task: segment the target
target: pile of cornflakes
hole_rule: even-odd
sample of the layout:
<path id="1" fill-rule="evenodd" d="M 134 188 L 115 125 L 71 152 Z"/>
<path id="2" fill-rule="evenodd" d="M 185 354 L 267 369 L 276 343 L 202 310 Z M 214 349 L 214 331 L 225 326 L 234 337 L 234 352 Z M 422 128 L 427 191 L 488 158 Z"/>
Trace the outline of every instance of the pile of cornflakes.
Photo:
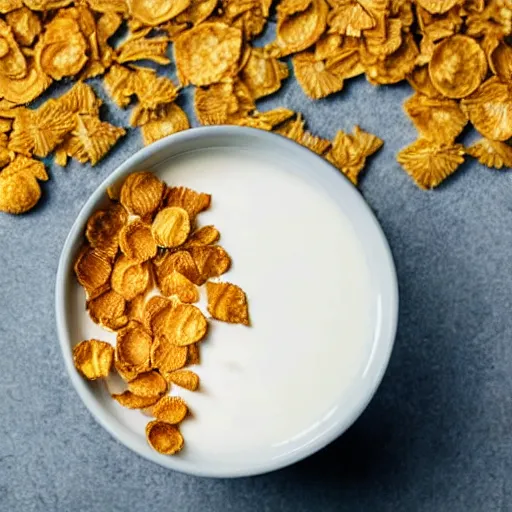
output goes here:
<path id="1" fill-rule="evenodd" d="M 122 406 L 132 409 L 140 409 L 156 419 L 147 424 L 146 434 L 149 444 L 160 453 L 171 455 L 180 451 L 184 444 L 178 425 L 187 417 L 188 407 L 181 397 L 168 395 L 174 385 L 193 391 L 199 388 L 199 375 L 184 367 L 200 364 L 200 343 L 207 336 L 208 320 L 200 309 L 192 304 L 200 301 L 200 287 L 206 285 L 207 310 L 211 318 L 225 322 L 250 325 L 246 296 L 242 289 L 228 282 L 210 281 L 230 270 L 231 258 L 218 243 L 221 233 L 213 226 L 196 227 L 197 215 L 210 207 L 211 196 L 181 187 L 169 187 L 148 171 L 129 175 L 118 192 L 109 190 L 110 202 L 107 207 L 94 213 L 88 221 L 85 233 L 86 241 L 75 262 L 75 273 L 87 296 L 86 306 L 91 319 L 105 329 L 117 333 L 116 346 L 97 339 L 82 341 L 73 350 L 75 367 L 88 380 L 107 378 L 113 367 L 126 383 L 126 391 L 111 396 Z"/>
<path id="2" fill-rule="evenodd" d="M 95 165 L 125 132 L 99 119 L 99 100 L 83 81 L 103 74 L 105 88 L 112 99 L 121 109 L 133 104 L 129 125 L 140 128 L 144 145 L 191 126 L 185 112 L 175 103 L 181 88 L 193 85 L 195 113 L 199 124 L 234 124 L 275 131 L 326 157 L 356 184 L 366 158 L 380 147 L 382 141 L 356 127 L 352 136 L 339 131 L 333 142 L 308 133 L 301 115 L 284 108 L 259 113 L 255 101 L 279 90 L 290 69 L 284 58 L 290 58 L 295 76 L 307 96 L 317 100 L 342 90 L 345 81 L 363 73 L 374 86 L 408 81 L 416 92 L 404 107 L 419 133 L 418 140 L 398 153 L 398 161 L 421 188 L 434 188 L 459 167 L 467 152 L 485 165 L 499 169 L 512 166 L 512 149 L 508 142 L 512 135 L 512 0 L 279 0 L 272 5 L 272 0 L 44 0 L 3 0 L 0 5 L 0 132 L 0 210 L 22 214 L 36 204 L 41 193 L 38 181 L 49 177 L 32 157 L 43 157 L 53 152 L 56 163 L 65 165 L 69 157 Z M 23 106 L 38 98 L 55 81 L 70 78 L 80 80 L 71 92 L 34 110 Z M 170 65 L 169 50 L 172 43 L 179 86 L 142 63 L 149 61 L 160 66 Z M 275 9 L 276 39 L 265 47 L 253 46 L 253 40 L 262 33 Z M 483 137 L 467 149 L 455 141 L 469 121 Z M 112 44 L 126 28 L 129 34 L 117 45 Z"/>

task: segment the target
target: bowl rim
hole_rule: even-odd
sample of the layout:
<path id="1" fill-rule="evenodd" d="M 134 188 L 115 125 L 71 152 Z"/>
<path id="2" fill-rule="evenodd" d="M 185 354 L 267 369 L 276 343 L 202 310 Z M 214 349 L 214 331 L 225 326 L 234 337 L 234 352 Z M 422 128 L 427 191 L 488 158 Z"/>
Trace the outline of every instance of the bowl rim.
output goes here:
<path id="1" fill-rule="evenodd" d="M 173 134 L 137 151 L 111 173 L 96 189 L 82 207 L 67 236 L 60 256 L 56 278 L 55 293 L 55 307 L 58 338 L 67 372 L 75 390 L 96 421 L 119 442 L 142 457 L 167 468 L 196 476 L 220 478 L 230 478 L 252 476 L 277 470 L 295 463 L 319 451 L 344 433 L 364 411 L 378 389 L 387 368 L 394 344 L 397 329 L 399 300 L 396 270 L 389 244 L 376 217 L 358 190 L 335 168 L 328 161 L 290 139 L 277 134 L 252 128 L 233 126 L 212 126 L 195 128 Z M 386 304 L 388 319 L 381 318 L 372 354 L 364 372 L 372 373 L 366 388 L 361 394 L 357 403 L 341 421 L 323 435 L 290 454 L 255 465 L 250 469 L 223 471 L 203 470 L 199 467 L 186 465 L 177 457 L 165 457 L 129 444 L 109 419 L 108 415 L 98 401 L 92 398 L 89 384 L 79 375 L 74 366 L 70 339 L 66 319 L 66 290 L 73 264 L 73 248 L 76 244 L 77 238 L 83 236 L 83 225 L 105 195 L 105 190 L 123 176 L 133 172 L 147 160 L 170 146 L 192 141 L 197 142 L 197 149 L 206 148 L 200 143 L 213 136 L 258 139 L 260 143 L 278 146 L 296 154 L 298 158 L 311 162 L 316 168 L 315 173 L 324 172 L 335 173 L 364 214 L 371 225 L 381 250 L 379 263 L 387 274 Z M 380 328 L 383 321 L 386 325 L 384 330 Z M 380 353 L 374 358 L 377 349 Z"/>

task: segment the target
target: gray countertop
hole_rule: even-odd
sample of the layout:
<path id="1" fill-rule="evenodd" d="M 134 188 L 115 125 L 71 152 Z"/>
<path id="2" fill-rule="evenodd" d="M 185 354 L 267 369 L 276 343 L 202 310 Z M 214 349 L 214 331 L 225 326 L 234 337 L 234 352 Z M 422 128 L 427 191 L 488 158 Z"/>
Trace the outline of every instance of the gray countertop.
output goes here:
<path id="1" fill-rule="evenodd" d="M 32 213 L 19 217 L 0 215 L 0 511 L 133 511 L 138 510 L 263 512 L 344 511 L 512 511 L 512 320 L 512 183 L 510 174 L 486 169 L 471 160 L 437 192 L 420 192 L 395 161 L 396 152 L 415 138 L 415 130 L 402 112 L 401 103 L 411 94 L 408 85 L 374 88 L 360 78 L 349 81 L 342 93 L 317 103 L 307 99 L 294 80 L 288 80 L 278 94 L 260 103 L 261 111 L 280 104 L 303 112 L 313 133 L 331 138 L 339 127 L 349 131 L 355 123 L 385 139 L 385 146 L 371 161 L 361 185 L 362 192 L 381 222 L 395 256 L 401 295 L 401 307 L 398 334 L 389 369 L 380 388 L 366 412 L 345 435 L 317 455 L 279 472 L 249 479 L 211 480 L 191 477 L 163 469 L 143 459 L 115 441 L 93 419 L 70 384 L 64 368 L 55 327 L 54 288 L 58 259 L 67 233 L 84 202 L 106 176 L 142 145 L 139 134 L 133 130 L 96 169 L 74 163 L 65 169 L 50 165 L 51 180 L 43 185 L 44 198 Z M 128 113 L 107 105 L 103 118 L 126 127 Z M 187 91 L 180 101 L 190 113 L 190 97 Z M 96 90 L 105 97 L 100 85 L 95 81 Z"/>

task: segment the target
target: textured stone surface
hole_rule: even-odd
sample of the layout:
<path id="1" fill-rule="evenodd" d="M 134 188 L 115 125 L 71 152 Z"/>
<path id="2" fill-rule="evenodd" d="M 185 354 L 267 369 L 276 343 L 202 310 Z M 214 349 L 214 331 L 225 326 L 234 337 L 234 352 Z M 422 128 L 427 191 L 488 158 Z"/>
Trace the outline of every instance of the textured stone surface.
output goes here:
<path id="1" fill-rule="evenodd" d="M 318 102 L 307 100 L 294 80 L 288 80 L 278 95 L 261 103 L 261 108 L 282 105 L 302 111 L 312 132 L 330 138 L 339 127 L 348 130 L 356 123 L 385 139 L 385 146 L 371 162 L 361 188 L 387 234 L 396 259 L 401 295 L 400 323 L 395 351 L 381 388 L 363 416 L 344 436 L 320 453 L 286 470 L 250 479 L 216 481 L 191 477 L 167 471 L 133 454 L 98 426 L 75 393 L 66 375 L 57 340 L 54 313 L 54 284 L 59 254 L 75 216 L 98 184 L 141 145 L 138 132 L 131 132 L 102 163 L 93 169 L 73 164 L 66 169 L 50 167 L 51 180 L 43 185 L 44 198 L 34 211 L 22 217 L 0 216 L 0 511 L 115 511 L 142 510 L 263 512 L 267 511 L 298 512 L 499 511 L 512 510 L 511 398 L 512 394 L 512 327 L 510 319 L 512 288 L 512 181 L 509 173 L 487 170 L 472 161 L 435 193 L 420 192 L 395 162 L 394 154 L 416 136 L 400 107 L 410 92 L 406 85 L 374 89 L 362 79 L 354 79 L 336 97 Z M 107 105 L 104 109 L 104 118 L 126 127 L 128 113 Z M 190 97 L 179 100 L 190 111 Z"/>

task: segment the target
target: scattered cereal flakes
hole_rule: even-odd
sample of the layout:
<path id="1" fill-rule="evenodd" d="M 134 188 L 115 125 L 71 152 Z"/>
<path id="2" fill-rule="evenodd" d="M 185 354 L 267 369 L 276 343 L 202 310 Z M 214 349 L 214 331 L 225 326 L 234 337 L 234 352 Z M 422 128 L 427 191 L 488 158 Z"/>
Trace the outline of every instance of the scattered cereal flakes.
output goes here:
<path id="1" fill-rule="evenodd" d="M 15 10 L 18 9 L 22 8 L 23 4 L 22 0 L 0 0 L 0 13 L 5 14 Z"/>
<path id="2" fill-rule="evenodd" d="M 151 226 L 138 219 L 124 226 L 119 235 L 119 246 L 124 255 L 131 260 L 142 262 L 149 260 L 156 256 L 157 250 L 157 246 L 151 232 Z"/>
<path id="3" fill-rule="evenodd" d="M 423 139 L 419 139 L 399 152 L 396 159 L 414 180 L 420 188 L 429 189 L 436 187 L 449 176 L 454 173 L 459 166 L 463 163 L 464 147 L 460 144 L 446 145 L 442 145 Z"/>
<path id="4" fill-rule="evenodd" d="M 476 41 L 468 36 L 460 35 L 454 35 L 437 44 L 429 64 L 429 74 L 435 88 L 444 95 L 450 98 L 465 98 L 477 89 L 485 77 L 487 70 L 487 60 L 484 52 Z"/>
<path id="5" fill-rule="evenodd" d="M 328 66 L 326 66 L 326 62 L 317 60 L 314 53 L 307 51 L 295 55 L 292 61 L 296 78 L 306 95 L 313 99 L 318 99 L 323 98 L 335 92 L 342 90 L 344 82 L 343 77 L 329 70 Z"/>
<path id="6" fill-rule="evenodd" d="M 27 212 L 35 206 L 41 197 L 41 190 L 37 180 L 46 181 L 48 178 L 43 163 L 28 158 L 21 155 L 17 155 L 12 162 L 3 169 L 0 173 L 0 211 L 13 214 L 19 214 Z M 6 157 L 6 164 L 11 159 L 8 151 Z"/>
<path id="7" fill-rule="evenodd" d="M 329 140 L 313 135 L 309 132 L 305 132 L 300 140 L 300 144 L 304 146 L 322 157 L 329 150 L 331 146 L 331 142 Z"/>
<path id="8" fill-rule="evenodd" d="M 181 251 L 164 253 L 163 255 L 158 257 L 153 260 L 155 270 L 158 284 L 160 286 L 165 276 L 175 271 L 177 271 L 195 284 L 201 284 L 197 267 L 190 253 L 181 249 Z"/>
<path id="9" fill-rule="evenodd" d="M 74 127 L 75 121 L 73 114 L 55 100 L 48 100 L 45 104 L 35 110 L 25 109 L 20 109 L 15 117 L 13 125 L 13 130 L 10 136 L 9 149 L 18 153 L 24 154 L 28 156 L 33 152 L 36 156 L 43 157 L 47 156 L 64 138 Z"/>
<path id="10" fill-rule="evenodd" d="M 11 79 L 5 76 L 0 75 L 0 95 L 7 100 L 17 104 L 25 104 L 30 102 L 36 98 L 46 90 L 52 84 L 52 79 L 48 76 L 30 59 L 27 60 L 28 70 L 26 76 L 20 79 Z"/>
<path id="11" fill-rule="evenodd" d="M 130 103 L 132 97 L 135 93 L 136 88 L 135 79 L 136 74 L 125 67 L 115 63 L 105 75 L 103 82 L 107 92 L 111 98 L 119 107 L 124 108 Z"/>
<path id="12" fill-rule="evenodd" d="M 141 60 L 150 60 L 158 64 L 164 65 L 169 63 L 170 59 L 166 55 L 169 42 L 169 39 L 165 36 L 147 38 L 141 37 L 129 39 L 118 47 L 116 61 L 122 63 L 131 62 Z"/>
<path id="13" fill-rule="evenodd" d="M 335 4 L 333 9 L 329 12 L 328 19 L 328 24 L 332 32 L 342 35 L 360 37 L 363 31 L 374 28 L 376 22 L 374 16 L 364 7 L 364 3 L 357 0 L 350 0 L 341 2 Z"/>
<path id="14" fill-rule="evenodd" d="M 238 63 L 241 55 L 242 41 L 242 34 L 240 30 L 221 23 L 203 23 L 181 34 L 174 43 L 174 50 L 178 76 L 182 85 L 193 84 L 197 86 L 205 86 L 234 76 L 238 70 Z"/>
<path id="15" fill-rule="evenodd" d="M 512 93 L 509 85 L 500 81 L 498 77 L 492 77 L 481 85 L 473 94 L 463 99 L 461 103 L 462 110 L 464 111 L 475 128 L 485 137 L 491 140 L 505 141 L 512 137 Z"/>
<path id="16" fill-rule="evenodd" d="M 27 72 L 27 62 L 16 41 L 13 36 L 13 32 L 10 26 L 2 20 L 0 20 L 0 74 L 5 77 L 13 79 L 21 79 L 25 77 Z"/>
<path id="17" fill-rule="evenodd" d="M 336 135 L 331 148 L 326 158 L 351 180 L 355 186 L 358 182 L 359 175 L 364 168 L 366 162 L 366 158 L 376 152 L 382 146 L 383 141 L 374 135 L 366 132 L 355 125 L 353 135 L 349 135 L 340 130 Z"/>
<path id="18" fill-rule="evenodd" d="M 190 232 L 190 221 L 187 211 L 179 207 L 166 207 L 158 212 L 154 220 L 151 228 L 153 236 L 157 244 L 162 247 L 177 247 L 185 242 Z"/>
<path id="19" fill-rule="evenodd" d="M 181 387 L 190 391 L 196 391 L 199 387 L 200 381 L 199 376 L 195 373 L 189 370 L 179 370 L 169 374 L 168 377 L 171 382 Z"/>
<path id="20" fill-rule="evenodd" d="M 246 295 L 240 287 L 230 283 L 223 283 L 207 282 L 206 286 L 208 299 L 208 311 L 215 319 L 226 322 L 233 323 L 239 323 L 245 325 L 250 325 Z"/>
<path id="21" fill-rule="evenodd" d="M 128 176 L 121 189 L 120 202 L 130 213 L 144 217 L 151 216 L 160 205 L 164 193 L 165 185 L 152 172 L 138 172 Z"/>
<path id="22" fill-rule="evenodd" d="M 126 391 L 120 394 L 112 394 L 112 398 L 118 402 L 122 406 L 126 408 L 133 409 L 141 409 L 152 406 L 158 401 L 160 397 L 159 395 L 153 396 L 138 396 L 134 394 L 130 391 Z"/>
<path id="23" fill-rule="evenodd" d="M 173 272 L 163 277 L 160 282 L 160 289 L 163 295 L 168 297 L 175 296 L 183 303 L 194 303 L 199 301 L 199 292 L 196 286 L 188 279 L 177 271 L 173 271 Z"/>
<path id="24" fill-rule="evenodd" d="M 99 250 L 85 246 L 80 252 L 75 262 L 74 270 L 78 281 L 84 288 L 89 296 L 96 290 L 100 288 L 107 283 L 112 273 L 112 265 L 109 256 Z"/>
<path id="25" fill-rule="evenodd" d="M 141 133 L 144 145 L 148 145 L 167 136 L 190 128 L 189 121 L 186 114 L 180 107 L 173 103 L 169 103 L 163 107 L 162 111 L 156 120 L 149 121 L 141 126 Z"/>
<path id="26" fill-rule="evenodd" d="M 149 397 L 160 396 L 166 393 L 168 388 L 166 380 L 156 371 L 151 371 L 149 372 L 141 373 L 133 380 L 128 383 L 128 390 L 135 395 L 141 397 Z"/>
<path id="27" fill-rule="evenodd" d="M 254 47 L 250 49 L 250 55 L 246 63 L 241 72 L 241 78 L 250 91 L 252 98 L 257 99 L 275 92 L 281 87 L 281 82 L 289 76 L 289 73 L 287 64 L 270 55 L 268 51 L 263 48 Z"/>
<path id="28" fill-rule="evenodd" d="M 172 343 L 165 336 L 159 336 L 155 338 L 151 351 L 151 360 L 153 367 L 157 368 L 162 373 L 168 373 L 183 368 L 187 361 L 187 355 L 188 353 L 187 346 L 178 346 Z"/>
<path id="29" fill-rule="evenodd" d="M 186 366 L 196 365 L 200 364 L 200 352 L 199 343 L 196 343 L 188 345 L 188 353 L 186 362 Z"/>
<path id="30" fill-rule="evenodd" d="M 172 455 L 177 453 L 184 447 L 184 441 L 182 435 L 176 427 L 165 422 L 159 421 L 151 421 L 146 427 L 146 435 L 149 445 L 158 452 L 165 455 Z"/>
<path id="31" fill-rule="evenodd" d="M 127 221 L 128 216 L 126 211 L 122 206 L 118 205 L 109 205 L 109 207 L 103 210 L 98 210 L 92 214 L 87 223 L 85 235 L 91 246 L 100 250 L 113 258 L 116 255 L 118 247 L 119 233 Z"/>
<path id="32" fill-rule="evenodd" d="M 87 302 L 87 309 L 92 320 L 96 323 L 109 330 L 115 331 L 127 324 L 128 320 L 127 316 L 125 315 L 126 307 L 126 301 L 121 295 L 112 290 L 110 290 Z"/>
<path id="33" fill-rule="evenodd" d="M 188 248 L 194 246 L 199 246 L 210 245 L 218 242 L 220 238 L 220 234 L 218 230 L 212 225 L 208 225 L 201 228 L 193 232 L 188 238 L 186 242 L 183 247 Z"/>
<path id="34" fill-rule="evenodd" d="M 118 332 L 117 336 L 116 355 L 116 359 L 122 364 L 132 368 L 139 373 L 146 372 L 151 368 L 150 361 L 150 353 L 153 343 L 153 339 L 150 333 L 139 322 L 132 322 Z"/>
<path id="35" fill-rule="evenodd" d="M 489 140 L 489 139 L 482 138 L 474 144 L 466 149 L 466 153 L 478 159 L 479 162 L 484 165 L 491 168 L 500 169 L 503 167 L 512 168 L 512 146 L 505 142 Z"/>
<path id="36" fill-rule="evenodd" d="M 166 22 L 177 16 L 190 6 L 192 0 L 178 0 L 173 2 L 169 2 L 165 0 L 141 0 L 128 0 L 128 5 L 130 10 L 130 14 L 144 25 L 149 26 L 156 26 Z"/>
<path id="37" fill-rule="evenodd" d="M 45 30 L 35 47 L 36 62 L 46 74 L 57 80 L 67 76 L 74 76 L 83 68 L 87 61 L 87 43 L 81 31 L 78 21 L 71 17 L 64 16 L 58 17 L 57 15 L 45 28 Z"/>
<path id="38" fill-rule="evenodd" d="M 323 33 L 327 25 L 328 7 L 325 0 L 312 0 L 306 9 L 300 12 L 291 15 L 278 12 L 278 16 L 276 32 L 276 40 L 271 47 L 276 49 L 280 56 L 284 56 L 307 49 L 315 43 Z"/>
<path id="39" fill-rule="evenodd" d="M 76 114 L 86 114 L 95 116 L 99 116 L 99 109 L 102 103 L 102 102 L 96 95 L 91 87 L 83 82 L 78 82 L 67 92 L 58 99 L 59 104 L 69 111 Z"/>
<path id="40" fill-rule="evenodd" d="M 185 187 L 171 187 L 167 189 L 164 200 L 166 206 L 176 206 L 185 209 L 189 215 L 191 222 L 200 213 L 208 209 L 211 203 L 211 194 L 200 193 Z"/>
<path id="41" fill-rule="evenodd" d="M 433 142 L 437 142 L 441 144 L 450 144 L 454 142 L 456 137 L 461 133 L 467 123 L 467 119 L 456 101 L 449 99 L 433 98 L 420 94 L 415 94 L 404 103 L 404 109 L 413 122 L 416 128 L 422 137 Z"/>
<path id="42" fill-rule="evenodd" d="M 509 83 L 512 81 L 512 46 L 504 41 L 501 41 L 498 45 L 492 52 L 489 59 L 490 61 L 490 66 L 492 70 L 502 82 Z"/>
<path id="43" fill-rule="evenodd" d="M 209 246 L 194 246 L 187 249 L 196 265 L 199 277 L 195 282 L 195 284 L 200 285 L 204 284 L 208 279 L 219 276 L 226 272 L 231 267 L 231 259 L 226 251 L 220 246 Z"/>
<path id="44" fill-rule="evenodd" d="M 114 352 L 113 347 L 108 343 L 94 339 L 83 341 L 74 347 L 73 352 L 73 358 L 76 369 L 85 377 L 89 380 L 95 380 L 101 378 L 106 378 L 109 374 L 112 367 Z"/>
<path id="45" fill-rule="evenodd" d="M 182 422 L 187 415 L 188 411 L 187 405 L 183 399 L 177 396 L 165 396 L 159 400 L 151 410 L 152 415 L 158 420 L 163 421 L 169 424 L 178 424 Z"/>
<path id="46" fill-rule="evenodd" d="M 397 83 L 406 78 L 414 68 L 416 64 L 416 60 L 419 54 L 418 48 L 411 33 L 407 33 L 403 38 L 402 43 L 399 49 L 387 57 L 382 61 L 371 62 L 365 65 L 366 76 L 369 82 L 375 85 L 382 84 L 392 84 Z"/>
<path id="47" fill-rule="evenodd" d="M 176 346 L 182 347 L 202 340 L 206 334 L 208 325 L 206 319 L 201 311 L 195 306 L 188 304 L 178 304 L 165 311 L 169 312 L 165 316 L 160 330 L 157 334 L 159 340 L 164 339 Z"/>
<path id="48" fill-rule="evenodd" d="M 151 276 L 148 262 L 142 263 L 128 259 L 125 255 L 121 254 L 117 259 L 114 265 L 112 272 L 111 283 L 113 290 L 122 295 L 128 301 L 132 300 L 138 295 L 146 290 L 150 282 Z"/>
<path id="49" fill-rule="evenodd" d="M 81 163 L 89 163 L 93 166 L 97 164 L 125 133 L 124 129 L 102 121 L 94 115 L 84 115 L 76 116 L 76 124 L 70 136 L 65 142 L 65 147 L 67 155 L 77 160 Z"/>
<path id="50" fill-rule="evenodd" d="M 153 332 L 153 328 L 152 325 L 153 321 L 158 314 L 166 308 L 172 307 L 172 302 L 168 299 L 159 295 L 151 297 L 145 304 L 142 318 L 142 322 L 144 326 L 149 332 Z"/>
<path id="51" fill-rule="evenodd" d="M 31 46 L 36 38 L 42 31 L 42 25 L 38 15 L 26 7 L 24 6 L 20 8 L 12 11 L 7 14 L 5 18 L 12 30 L 15 38 L 22 46 Z"/>

